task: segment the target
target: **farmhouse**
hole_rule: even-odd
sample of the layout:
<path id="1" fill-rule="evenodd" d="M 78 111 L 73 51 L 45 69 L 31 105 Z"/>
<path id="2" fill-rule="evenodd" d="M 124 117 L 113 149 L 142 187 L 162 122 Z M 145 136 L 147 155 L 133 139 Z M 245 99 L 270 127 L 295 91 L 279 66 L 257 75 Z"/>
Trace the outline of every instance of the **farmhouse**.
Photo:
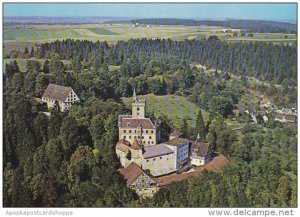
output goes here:
<path id="1" fill-rule="evenodd" d="M 58 102 L 60 109 L 62 112 L 68 110 L 69 110 L 73 103 L 74 103 L 81 100 L 79 98 L 71 87 L 67 87 L 53 84 L 49 84 L 42 97 L 42 101 L 47 103 L 48 109 L 53 108 L 56 102 Z"/>

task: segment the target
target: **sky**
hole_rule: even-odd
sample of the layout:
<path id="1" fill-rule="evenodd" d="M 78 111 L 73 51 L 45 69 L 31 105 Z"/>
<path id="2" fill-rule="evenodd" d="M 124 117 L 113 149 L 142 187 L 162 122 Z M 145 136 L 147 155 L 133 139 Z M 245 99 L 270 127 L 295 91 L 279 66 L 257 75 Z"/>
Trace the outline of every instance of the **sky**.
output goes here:
<path id="1" fill-rule="evenodd" d="M 86 4 L 86 3 L 61 4 L 55 3 L 50 4 L 46 3 L 42 4 L 38 3 L 4 3 L 4 16 L 29 16 L 64 17 L 90 16 L 134 18 L 179 18 L 202 19 L 213 19 L 218 20 L 230 18 L 241 19 L 272 20 L 297 20 L 297 7 L 296 3 L 279 3 L 273 4 L 269 3 L 243 4 L 234 3 L 220 4 L 221 3 L 207 4 L 202 3 L 196 4 L 184 4 L 180 3 L 172 4 L 161 4 L 157 3 L 145 4 L 129 3 L 125 4 L 117 3 L 114 4 L 110 3 L 105 4 L 97 3 Z"/>

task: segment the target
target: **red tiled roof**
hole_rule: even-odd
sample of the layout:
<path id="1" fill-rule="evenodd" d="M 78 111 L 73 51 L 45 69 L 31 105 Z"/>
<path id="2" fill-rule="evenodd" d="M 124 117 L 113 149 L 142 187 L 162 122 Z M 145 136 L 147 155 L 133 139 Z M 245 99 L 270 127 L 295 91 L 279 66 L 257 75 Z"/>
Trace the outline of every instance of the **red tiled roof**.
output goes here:
<path id="1" fill-rule="evenodd" d="M 182 138 L 178 138 L 180 137 L 176 138 L 175 138 L 164 143 L 166 144 L 175 146 L 187 143 L 189 140 Z"/>
<path id="2" fill-rule="evenodd" d="M 49 84 L 42 97 L 44 97 L 52 99 L 59 101 L 65 102 L 70 91 L 72 91 L 72 89 L 71 87 L 67 87 L 53 84 Z"/>
<path id="3" fill-rule="evenodd" d="M 185 173 L 179 174 L 174 174 L 167 176 L 163 176 L 156 179 L 157 183 L 159 186 L 163 186 L 171 184 L 173 182 L 177 182 L 182 181 L 190 177 L 196 177 L 200 175 L 205 169 L 209 171 L 215 172 L 220 170 L 224 167 L 229 163 L 228 159 L 223 155 L 218 155 L 220 156 L 216 157 L 204 166 L 196 167 L 194 172 Z"/>
<path id="4" fill-rule="evenodd" d="M 213 171 L 213 172 L 221 170 L 221 169 L 229 163 L 228 159 L 223 155 L 220 155 L 214 158 L 214 159 L 203 166 L 203 168 L 208 170 L 209 171 Z"/>
<path id="5" fill-rule="evenodd" d="M 192 148 L 191 148 L 193 152 L 195 152 L 198 156 L 203 157 L 205 157 L 207 154 L 209 150 L 210 143 L 208 143 L 197 141 L 199 142 L 196 142 L 192 144 Z"/>
<path id="6" fill-rule="evenodd" d="M 127 118 L 121 117 L 121 127 L 136 128 L 140 126 L 141 128 L 148 129 L 155 129 L 155 127 L 151 120 L 148 118 Z"/>
<path id="7" fill-rule="evenodd" d="M 130 186 L 143 172 L 143 171 L 136 163 L 132 162 L 127 168 L 123 168 L 119 169 L 119 172 L 123 175 L 127 182 L 127 186 Z"/>
<path id="8" fill-rule="evenodd" d="M 157 145 L 153 145 L 144 147 L 145 153 L 143 155 L 144 158 L 148 158 L 164 155 L 173 153 L 173 151 L 165 145 L 163 144 L 159 144 Z"/>

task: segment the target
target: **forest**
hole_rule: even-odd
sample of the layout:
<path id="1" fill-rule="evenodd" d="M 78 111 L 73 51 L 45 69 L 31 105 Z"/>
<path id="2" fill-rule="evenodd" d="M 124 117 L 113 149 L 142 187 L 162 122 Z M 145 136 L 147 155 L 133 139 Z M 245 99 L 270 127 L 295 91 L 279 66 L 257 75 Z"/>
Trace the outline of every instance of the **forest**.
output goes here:
<path id="1" fill-rule="evenodd" d="M 180 41 L 135 39 L 113 43 L 72 40 L 57 41 L 18 51 L 14 50 L 10 53 L 11 62 L 6 64 L 3 76 L 3 169 L 3 203 L 5 207 L 297 207 L 297 126 L 287 126 L 270 118 L 268 123 L 253 124 L 246 113 L 237 118 L 245 124 L 238 134 L 225 124 L 225 119 L 233 116 L 233 111 L 238 103 L 244 103 L 246 107 L 258 109 L 258 95 L 262 94 L 273 98 L 275 105 L 288 107 L 297 101 L 297 49 L 296 44 L 290 46 L 263 42 L 229 43 L 212 36 L 206 40 L 188 40 Z M 128 188 L 125 181 L 117 171 L 121 166 L 115 154 L 115 146 L 118 136 L 117 115 L 129 113 L 121 98 L 132 96 L 133 87 L 140 96 L 151 92 L 157 95 L 180 94 L 210 113 L 208 121 L 204 122 L 200 109 L 195 127 L 188 126 L 184 120 L 181 130 L 186 138 L 195 139 L 197 133 L 212 143 L 216 151 L 225 155 L 230 161 L 230 165 L 220 172 L 216 173 L 205 172 L 201 176 L 164 187 L 151 199 L 139 199 L 134 191 Z M 49 83 L 53 83 L 72 87 L 81 100 L 65 113 L 60 112 L 57 104 L 48 117 L 43 112 L 46 108 L 38 101 Z M 155 119 L 164 140 L 174 128 L 172 122 L 163 116 L 156 117 L 152 114 L 146 114 Z M 27 59 L 26 71 L 21 71 L 15 58 Z M 208 67 L 203 69 L 198 64 Z"/>

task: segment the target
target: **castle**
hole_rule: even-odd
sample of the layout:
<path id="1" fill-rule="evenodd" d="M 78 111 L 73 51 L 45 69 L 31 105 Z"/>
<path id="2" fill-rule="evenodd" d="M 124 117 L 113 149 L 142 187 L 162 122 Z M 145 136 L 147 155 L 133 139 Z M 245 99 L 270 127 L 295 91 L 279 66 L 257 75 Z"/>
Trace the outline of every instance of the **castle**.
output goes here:
<path id="1" fill-rule="evenodd" d="M 195 167 L 203 166 L 211 160 L 211 147 L 209 143 L 201 142 L 199 137 L 193 142 L 184 138 L 180 138 L 181 134 L 176 131 L 170 134 L 168 142 L 158 143 L 159 139 L 155 125 L 150 118 L 145 118 L 145 100 L 137 97 L 134 89 L 133 97 L 132 110 L 132 115 L 119 115 L 118 119 L 119 135 L 119 140 L 116 145 L 116 154 L 120 160 L 122 167 L 119 171 L 125 178 L 128 186 L 136 191 L 139 196 L 152 196 L 159 188 L 172 180 L 180 180 L 184 177 L 193 175 L 197 175 L 199 170 Z M 222 166 L 225 161 L 223 156 L 221 160 Z M 211 162 L 218 165 L 218 162 Z"/>

